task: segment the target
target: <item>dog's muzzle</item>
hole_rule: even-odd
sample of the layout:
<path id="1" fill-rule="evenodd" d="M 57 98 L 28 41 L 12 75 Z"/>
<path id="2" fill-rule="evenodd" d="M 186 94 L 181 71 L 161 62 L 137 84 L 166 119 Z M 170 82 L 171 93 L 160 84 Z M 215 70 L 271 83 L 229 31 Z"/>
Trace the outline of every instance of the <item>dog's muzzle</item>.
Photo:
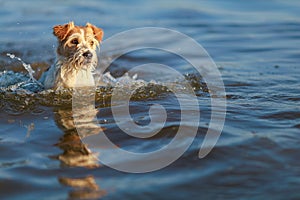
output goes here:
<path id="1" fill-rule="evenodd" d="M 91 51 L 87 51 L 81 55 L 83 56 L 83 57 L 88 60 L 91 60 L 93 56 L 93 53 Z"/>

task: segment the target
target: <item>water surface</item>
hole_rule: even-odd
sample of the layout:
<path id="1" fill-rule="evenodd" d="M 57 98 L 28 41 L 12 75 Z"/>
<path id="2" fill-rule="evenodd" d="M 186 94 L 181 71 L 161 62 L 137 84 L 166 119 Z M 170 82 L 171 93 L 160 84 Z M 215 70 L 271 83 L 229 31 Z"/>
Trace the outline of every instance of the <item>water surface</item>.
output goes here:
<path id="1" fill-rule="evenodd" d="M 177 30 L 193 38 L 205 48 L 216 63 L 222 75 L 227 95 L 227 112 L 225 125 L 218 143 L 210 154 L 202 160 L 198 158 L 199 147 L 206 132 L 210 116 L 210 94 L 198 78 L 195 90 L 201 110 L 201 120 L 198 127 L 198 134 L 188 151 L 179 159 L 169 166 L 159 171 L 143 174 L 129 174 L 116 171 L 97 162 L 80 141 L 73 126 L 67 123 L 70 118 L 70 98 L 67 93 L 58 95 L 54 93 L 28 94 L 1 92 L 0 97 L 0 121 L 1 125 L 0 144 L 0 195 L 2 199 L 85 199 L 236 199 L 298 199 L 300 182 L 299 142 L 300 112 L 299 54 L 300 50 L 300 3 L 296 1 L 258 1 L 240 2 L 231 0 L 227 1 L 184 1 L 180 2 L 168 1 L 84 1 L 12 1 L 1 1 L 0 19 L 0 69 L 27 73 L 19 63 L 7 57 L 6 53 L 13 53 L 32 66 L 38 73 L 53 63 L 55 56 L 56 39 L 52 34 L 52 26 L 73 20 L 78 24 L 92 23 L 102 28 L 105 32 L 105 39 L 119 32 L 134 28 L 149 26 L 157 26 Z M 168 118 L 164 128 L 157 136 L 147 140 L 141 140 L 129 137 L 122 133 L 116 125 L 111 112 L 110 95 L 112 91 L 108 88 L 103 88 L 96 108 L 100 110 L 97 117 L 106 134 L 117 144 L 124 148 L 144 152 L 157 149 L 168 143 L 176 133 L 180 123 L 180 108 L 175 96 L 162 88 L 151 86 L 149 90 L 137 92 L 130 104 L 131 115 L 136 122 L 143 125 L 149 123 L 148 111 L 150 106 L 157 103 L 163 105 L 167 110 Z M 115 76 L 120 76 L 135 66 L 150 63 L 161 63 L 172 67 L 183 74 L 193 74 L 192 68 L 176 56 L 160 52 L 139 51 L 123 55 L 108 69 Z M 123 41 L 125 45 L 136 40 L 132 37 L 132 41 Z M 117 45 L 113 54 L 120 53 Z M 108 52 L 101 52 L 106 60 Z M 186 79 L 193 83 L 195 79 L 190 77 Z M 149 91 L 156 92 L 152 97 Z"/>

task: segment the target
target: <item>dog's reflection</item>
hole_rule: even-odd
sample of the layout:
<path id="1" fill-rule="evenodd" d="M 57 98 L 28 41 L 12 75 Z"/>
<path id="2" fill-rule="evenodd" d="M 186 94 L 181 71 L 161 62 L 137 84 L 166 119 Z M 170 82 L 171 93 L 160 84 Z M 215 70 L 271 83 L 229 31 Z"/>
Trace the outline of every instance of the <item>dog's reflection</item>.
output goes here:
<path id="1" fill-rule="evenodd" d="M 89 135 L 94 134 L 98 134 L 102 129 L 98 126 L 95 125 L 94 120 L 95 113 L 97 112 L 96 109 L 83 109 L 81 119 L 77 118 L 82 123 L 77 125 L 82 127 L 79 129 L 87 132 L 79 134 L 76 129 L 75 124 L 73 118 L 74 113 L 72 109 L 68 108 L 63 109 L 61 108 L 55 110 L 55 120 L 57 124 L 64 132 L 64 134 L 56 145 L 63 150 L 62 154 L 58 155 L 58 159 L 65 165 L 73 167 L 81 167 L 94 168 L 100 166 L 97 159 L 97 155 L 90 150 L 81 140 L 84 134 Z"/>
<path id="2" fill-rule="evenodd" d="M 73 188 L 73 190 L 69 192 L 69 195 L 70 199 L 98 199 L 106 195 L 106 191 L 100 188 L 99 187 L 96 182 L 93 176 L 86 176 L 88 177 L 80 178 L 73 178 L 61 177 L 59 178 L 59 182 L 64 185 L 69 186 Z"/>
<path id="3" fill-rule="evenodd" d="M 57 125 L 64 133 L 56 145 L 64 151 L 61 154 L 57 156 L 63 166 L 94 168 L 101 167 L 97 159 L 97 155 L 90 150 L 86 144 L 81 141 L 82 138 L 100 133 L 103 129 L 97 124 L 96 115 L 98 111 L 92 104 L 88 105 L 87 101 L 91 98 L 85 94 L 80 92 L 80 99 L 77 99 L 80 103 L 72 107 L 59 107 L 54 109 L 55 117 L 55 121 Z M 59 182 L 63 185 L 69 186 L 74 189 L 68 194 L 71 199 L 96 199 L 100 198 L 106 194 L 106 191 L 99 188 L 93 176 L 85 176 L 87 177 L 77 178 L 59 177 Z M 80 133 L 76 131 L 80 129 Z"/>

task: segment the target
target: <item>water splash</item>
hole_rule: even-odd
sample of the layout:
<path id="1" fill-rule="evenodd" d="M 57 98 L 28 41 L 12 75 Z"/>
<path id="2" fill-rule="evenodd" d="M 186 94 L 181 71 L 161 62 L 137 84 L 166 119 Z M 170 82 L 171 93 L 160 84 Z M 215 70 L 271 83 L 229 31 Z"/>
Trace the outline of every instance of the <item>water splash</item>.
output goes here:
<path id="1" fill-rule="evenodd" d="M 3 105 L 11 110 L 18 112 L 23 111 L 34 110 L 34 107 L 38 105 L 51 106 L 68 106 L 72 105 L 72 89 L 67 88 L 56 91 L 51 89 L 45 90 L 42 84 L 34 78 L 34 71 L 30 65 L 25 63 L 22 59 L 10 53 L 6 53 L 8 57 L 16 60 L 22 63 L 22 66 L 26 69 L 28 73 L 22 73 L 10 71 L 4 71 L 0 72 L 0 106 Z M 184 80 L 180 80 L 173 77 L 172 80 L 166 81 L 145 80 L 138 78 L 137 74 L 130 75 L 127 73 L 120 77 L 114 77 L 109 72 L 99 75 L 100 78 L 96 84 L 96 102 L 97 107 L 104 107 L 110 105 L 111 97 L 114 90 L 119 92 L 116 92 L 120 98 L 127 95 L 131 95 L 133 100 L 137 101 L 163 97 L 172 91 L 186 90 L 185 84 L 183 84 Z M 206 85 L 202 82 L 202 78 L 195 74 L 186 74 L 184 78 L 191 85 L 194 90 L 206 93 Z M 101 82 L 105 84 L 97 84 Z"/>
<path id="2" fill-rule="evenodd" d="M 31 81 L 38 84 L 39 86 L 44 87 L 41 83 L 34 78 L 33 75 L 36 72 L 32 69 L 31 65 L 26 63 L 20 58 L 11 53 L 7 53 L 6 55 L 12 59 L 16 59 L 17 61 L 21 62 L 23 67 L 25 68 L 28 73 L 29 77 L 29 80 L 26 82 L 31 82 Z"/>

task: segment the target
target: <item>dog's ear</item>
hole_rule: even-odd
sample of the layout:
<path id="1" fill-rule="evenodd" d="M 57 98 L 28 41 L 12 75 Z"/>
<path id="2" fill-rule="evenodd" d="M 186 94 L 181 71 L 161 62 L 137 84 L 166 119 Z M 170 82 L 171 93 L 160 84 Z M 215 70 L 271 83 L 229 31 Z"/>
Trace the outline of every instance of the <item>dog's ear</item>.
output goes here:
<path id="1" fill-rule="evenodd" d="M 104 33 L 102 29 L 95 26 L 89 23 L 88 24 L 87 22 L 86 27 L 90 27 L 93 31 L 94 37 L 95 37 L 97 41 L 101 42 L 103 37 Z"/>
<path id="2" fill-rule="evenodd" d="M 57 25 L 53 27 L 53 34 L 61 41 L 65 39 L 70 30 L 70 29 L 74 28 L 74 22 L 70 22 L 67 24 L 61 25 Z"/>

